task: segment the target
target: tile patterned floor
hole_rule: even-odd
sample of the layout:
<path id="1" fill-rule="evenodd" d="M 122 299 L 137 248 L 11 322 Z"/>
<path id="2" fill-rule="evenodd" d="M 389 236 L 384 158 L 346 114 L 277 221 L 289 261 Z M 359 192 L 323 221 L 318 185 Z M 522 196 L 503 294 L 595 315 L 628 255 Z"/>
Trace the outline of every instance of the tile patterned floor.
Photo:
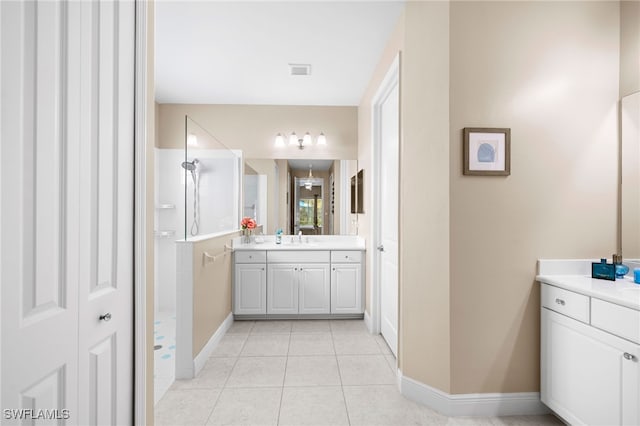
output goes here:
<path id="1" fill-rule="evenodd" d="M 154 395 L 156 405 L 174 382 L 175 372 L 176 318 L 174 312 L 158 312 L 154 319 L 154 343 L 155 347 L 162 346 L 154 351 Z"/>
<path id="2" fill-rule="evenodd" d="M 447 425 L 526 426 L 563 424 L 553 416 L 520 416 L 485 418 L 449 418 L 405 398 L 398 392 L 395 376 L 395 359 L 382 338 L 368 334 L 363 321 L 349 320 L 301 320 L 297 321 L 236 321 L 218 346 L 199 375 L 193 380 L 177 380 L 156 406 L 156 425 Z"/>

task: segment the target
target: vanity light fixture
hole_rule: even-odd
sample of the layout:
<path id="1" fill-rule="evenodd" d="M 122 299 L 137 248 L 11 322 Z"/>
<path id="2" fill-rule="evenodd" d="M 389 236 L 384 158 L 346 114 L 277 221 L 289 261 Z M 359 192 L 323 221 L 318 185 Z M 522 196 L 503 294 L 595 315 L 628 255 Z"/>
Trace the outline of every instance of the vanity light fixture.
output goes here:
<path id="1" fill-rule="evenodd" d="M 309 174 L 308 179 L 305 183 L 304 185 L 305 189 L 310 190 L 312 189 L 313 185 L 313 178 L 314 180 L 312 173 L 312 166 L 310 163 L 309 168 Z"/>
<path id="2" fill-rule="evenodd" d="M 295 132 L 292 132 L 289 137 L 289 146 L 297 146 L 301 150 L 308 146 L 313 146 L 313 139 L 310 133 L 306 132 L 302 138 L 299 138 Z M 275 138 L 275 147 L 284 147 L 285 145 L 284 136 L 279 132 Z M 326 137 L 322 131 L 316 140 L 316 145 L 321 146 L 326 146 L 327 142 Z"/>

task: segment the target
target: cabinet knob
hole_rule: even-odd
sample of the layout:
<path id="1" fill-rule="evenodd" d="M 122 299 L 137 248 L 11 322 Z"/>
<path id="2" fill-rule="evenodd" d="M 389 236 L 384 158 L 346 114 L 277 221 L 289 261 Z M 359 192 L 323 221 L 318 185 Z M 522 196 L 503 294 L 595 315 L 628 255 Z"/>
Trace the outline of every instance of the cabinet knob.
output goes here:
<path id="1" fill-rule="evenodd" d="M 108 313 L 99 316 L 99 320 L 107 322 L 111 320 L 112 316 L 111 313 L 107 312 Z"/>
<path id="2" fill-rule="evenodd" d="M 336 268 L 334 266 L 333 271 L 336 271 Z"/>
<path id="3" fill-rule="evenodd" d="M 299 270 L 297 269 L 299 268 L 294 268 L 295 271 Z"/>
<path id="4" fill-rule="evenodd" d="M 635 355 L 625 352 L 623 355 L 624 358 L 631 361 L 635 361 L 637 359 Z"/>
<path id="5" fill-rule="evenodd" d="M 564 306 L 566 304 L 564 300 L 557 298 L 556 297 L 555 302 L 558 304 L 562 306 Z"/>

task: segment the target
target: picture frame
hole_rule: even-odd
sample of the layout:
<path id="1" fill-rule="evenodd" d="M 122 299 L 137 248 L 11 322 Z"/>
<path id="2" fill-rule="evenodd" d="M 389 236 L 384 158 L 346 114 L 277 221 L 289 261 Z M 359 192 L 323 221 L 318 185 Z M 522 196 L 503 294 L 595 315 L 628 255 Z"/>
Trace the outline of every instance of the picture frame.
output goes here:
<path id="1" fill-rule="evenodd" d="M 510 128 L 463 128 L 463 175 L 488 176 L 510 176 Z"/>

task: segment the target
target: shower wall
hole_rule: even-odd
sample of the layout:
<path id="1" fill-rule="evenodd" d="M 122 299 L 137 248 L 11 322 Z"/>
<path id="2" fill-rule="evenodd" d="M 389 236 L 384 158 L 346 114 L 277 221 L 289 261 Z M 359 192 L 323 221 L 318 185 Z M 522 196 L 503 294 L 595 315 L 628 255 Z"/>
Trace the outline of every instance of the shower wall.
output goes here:
<path id="1" fill-rule="evenodd" d="M 156 265 L 156 311 L 175 311 L 176 291 L 176 240 L 183 240 L 186 232 L 187 239 L 202 238 L 219 233 L 232 231 L 238 228 L 241 161 L 237 153 L 231 154 L 214 149 L 201 149 L 192 152 L 193 156 L 186 157 L 188 161 L 198 158 L 197 171 L 199 186 L 199 209 L 200 223 L 198 235 L 191 236 L 193 220 L 194 198 L 194 183 L 190 172 L 180 166 L 185 159 L 185 152 L 181 149 L 164 149 L 156 148 L 156 185 L 155 192 L 156 214 L 156 237 L 155 241 Z"/>

